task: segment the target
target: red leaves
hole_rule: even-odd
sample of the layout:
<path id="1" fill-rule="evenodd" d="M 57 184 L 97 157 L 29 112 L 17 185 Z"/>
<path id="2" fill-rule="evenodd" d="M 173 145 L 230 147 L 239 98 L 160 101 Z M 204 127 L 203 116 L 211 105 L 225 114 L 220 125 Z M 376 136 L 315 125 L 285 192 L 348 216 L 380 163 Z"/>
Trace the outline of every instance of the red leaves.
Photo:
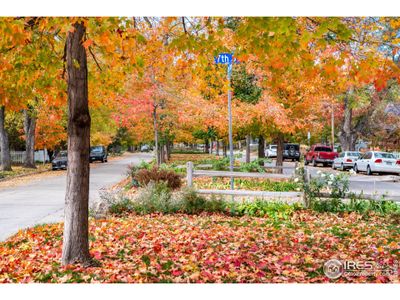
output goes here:
<path id="1" fill-rule="evenodd" d="M 278 224 L 267 218 L 254 218 L 248 217 L 238 218 L 215 215 L 194 216 L 180 215 L 164 215 L 129 216 L 122 219 L 116 218 L 108 220 L 92 220 L 90 225 L 91 251 L 92 256 L 101 262 L 101 267 L 60 266 L 62 242 L 62 225 L 58 224 L 39 227 L 20 232 L 6 242 L 0 244 L 0 282 L 165 282 L 331 282 L 321 271 L 323 265 L 327 260 L 345 255 L 346 259 L 358 261 L 370 260 L 390 264 L 399 259 L 396 251 L 399 247 L 397 233 L 386 224 L 384 219 L 372 216 L 366 221 L 355 214 L 339 217 L 328 214 L 317 214 L 305 211 L 299 211 L 294 214 L 291 220 L 283 221 Z M 348 276 L 339 278 L 336 282 L 393 282 L 396 278 L 378 275 L 369 277 Z M 350 234 L 344 236 L 340 235 L 344 231 Z"/>
<path id="2" fill-rule="evenodd" d="M 83 47 L 86 49 L 87 49 L 93 44 L 93 40 L 92 39 L 88 39 L 82 43 Z"/>

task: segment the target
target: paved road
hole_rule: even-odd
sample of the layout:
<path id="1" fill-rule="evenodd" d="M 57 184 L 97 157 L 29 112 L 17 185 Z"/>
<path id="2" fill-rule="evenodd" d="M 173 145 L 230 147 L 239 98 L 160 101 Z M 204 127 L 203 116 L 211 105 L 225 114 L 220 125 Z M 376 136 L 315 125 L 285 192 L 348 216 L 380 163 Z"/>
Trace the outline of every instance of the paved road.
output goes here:
<path id="1" fill-rule="evenodd" d="M 15 233 L 20 229 L 33 226 L 37 224 L 62 221 L 63 219 L 64 201 L 66 185 L 66 176 L 64 174 L 33 181 L 20 186 L 3 189 L 0 190 L 0 241 L 4 240 L 11 235 Z M 127 154 L 123 159 L 115 160 L 105 164 L 100 164 L 91 169 L 90 186 L 90 202 L 99 197 L 99 189 L 116 183 L 124 178 L 128 165 L 134 163 L 139 163 L 143 160 L 150 160 L 153 155 L 144 153 Z"/>

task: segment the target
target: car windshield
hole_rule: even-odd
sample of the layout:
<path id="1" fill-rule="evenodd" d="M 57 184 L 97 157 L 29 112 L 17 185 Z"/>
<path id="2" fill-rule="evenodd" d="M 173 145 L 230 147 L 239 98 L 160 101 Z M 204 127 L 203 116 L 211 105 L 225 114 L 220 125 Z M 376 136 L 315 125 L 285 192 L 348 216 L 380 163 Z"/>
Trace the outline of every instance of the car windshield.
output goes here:
<path id="1" fill-rule="evenodd" d="M 316 147 L 314 151 L 321 152 L 332 152 L 332 149 L 328 147 Z"/>
<path id="2" fill-rule="evenodd" d="M 356 157 L 358 157 L 360 154 L 361 153 L 355 152 L 347 152 L 347 156 Z"/>
<path id="3" fill-rule="evenodd" d="M 376 158 L 384 158 L 393 159 L 397 158 L 391 153 L 381 152 L 376 152 L 375 155 Z"/>
<path id="4" fill-rule="evenodd" d="M 66 158 L 67 156 L 67 152 L 66 151 L 62 151 L 56 155 L 56 158 Z"/>
<path id="5" fill-rule="evenodd" d="M 276 150 L 277 149 L 277 145 L 272 145 L 269 147 L 273 150 Z"/>
<path id="6" fill-rule="evenodd" d="M 95 146 L 97 147 L 91 147 L 91 152 L 102 152 L 103 150 L 104 149 L 100 146 Z"/>
<path id="7" fill-rule="evenodd" d="M 285 150 L 294 150 L 298 151 L 299 149 L 299 145 L 297 144 L 286 144 L 284 147 Z"/>

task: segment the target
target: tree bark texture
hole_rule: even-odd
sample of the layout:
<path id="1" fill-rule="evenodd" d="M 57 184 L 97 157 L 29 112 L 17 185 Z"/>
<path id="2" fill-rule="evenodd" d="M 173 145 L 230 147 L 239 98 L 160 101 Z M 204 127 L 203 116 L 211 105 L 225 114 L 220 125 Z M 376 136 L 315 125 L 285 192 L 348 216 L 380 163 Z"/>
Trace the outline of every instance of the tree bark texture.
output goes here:
<path id="1" fill-rule="evenodd" d="M 227 146 L 224 140 L 222 141 L 223 153 L 223 157 L 227 157 Z"/>
<path id="2" fill-rule="evenodd" d="M 258 148 L 258 158 L 261 159 L 265 158 L 265 141 L 264 137 L 260 135 L 259 137 Z M 264 161 L 260 161 L 259 164 L 262 166 L 264 166 Z"/>
<path id="3" fill-rule="evenodd" d="M 155 144 L 155 148 L 156 154 L 155 152 L 156 159 L 156 163 L 158 167 L 160 164 L 160 155 L 158 139 L 158 135 L 157 120 L 157 105 L 154 105 L 153 112 L 153 120 L 154 134 Z"/>
<path id="4" fill-rule="evenodd" d="M 209 153 L 209 149 L 210 147 L 209 143 L 209 139 L 205 139 L 205 153 Z"/>
<path id="5" fill-rule="evenodd" d="M 344 115 L 342 128 L 339 134 L 339 138 L 341 143 L 342 151 L 354 151 L 355 149 L 356 138 L 355 133 L 352 127 L 352 117 L 353 111 L 351 105 L 349 95 L 350 91 L 346 96 L 344 100 Z"/>
<path id="6" fill-rule="evenodd" d="M 8 134 L 5 128 L 5 106 L 0 106 L 0 149 L 1 151 L 0 170 L 5 171 L 10 171 L 12 170 L 11 163 L 11 158 L 10 154 L 9 143 Z"/>
<path id="7" fill-rule="evenodd" d="M 35 136 L 36 122 L 36 118 L 31 110 L 25 109 L 24 112 L 24 128 L 25 136 L 26 154 L 24 163 L 24 167 L 29 168 L 36 168 L 34 156 L 35 148 Z"/>
<path id="8" fill-rule="evenodd" d="M 66 55 L 68 78 L 68 159 L 67 186 L 65 202 L 65 216 L 62 261 L 62 265 L 80 263 L 86 265 L 90 264 L 92 260 L 89 253 L 88 230 L 89 171 L 89 163 L 90 131 L 91 121 L 88 104 L 88 75 L 86 51 L 82 44 L 85 34 L 86 29 L 83 23 L 74 23 L 74 32 L 69 32 L 66 43 Z"/>
<path id="9" fill-rule="evenodd" d="M 249 134 L 247 135 L 246 136 L 246 163 L 250 163 L 250 154 L 251 150 L 250 146 L 251 140 L 251 135 Z"/>
<path id="10" fill-rule="evenodd" d="M 282 133 L 279 133 L 277 137 L 277 153 L 276 166 L 283 166 L 283 161 L 284 141 L 284 137 Z M 277 173 L 282 173 L 283 169 L 276 169 Z"/>

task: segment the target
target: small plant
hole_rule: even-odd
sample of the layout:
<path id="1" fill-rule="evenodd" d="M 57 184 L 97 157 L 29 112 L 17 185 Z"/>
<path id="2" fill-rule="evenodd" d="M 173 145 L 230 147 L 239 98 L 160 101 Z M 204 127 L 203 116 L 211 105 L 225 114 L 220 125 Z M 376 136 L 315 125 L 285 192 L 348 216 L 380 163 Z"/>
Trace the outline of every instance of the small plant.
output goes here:
<path id="1" fill-rule="evenodd" d="M 230 161 L 229 157 L 225 157 L 221 159 L 215 159 L 211 160 L 212 168 L 214 170 L 224 170 L 228 168 L 230 163 Z"/>
<path id="2" fill-rule="evenodd" d="M 109 212 L 113 214 L 120 215 L 124 213 L 132 211 L 134 208 L 134 203 L 129 199 L 125 198 L 121 200 L 123 201 L 113 203 L 109 208 Z"/>
<path id="3" fill-rule="evenodd" d="M 292 215 L 295 210 L 298 210 L 304 208 L 299 204 L 290 204 L 279 202 L 273 202 L 257 199 L 253 202 L 245 202 L 238 204 L 234 208 L 235 214 L 240 216 L 245 215 L 263 217 L 268 217 L 275 220 L 282 219 L 288 219 Z"/>
<path id="4" fill-rule="evenodd" d="M 133 178 L 135 180 L 142 186 L 147 186 L 151 182 L 159 183 L 161 182 L 165 182 L 169 188 L 173 189 L 177 189 L 181 187 L 182 183 L 180 175 L 172 171 L 155 167 L 151 169 L 142 169 L 137 172 Z"/>
<path id="5" fill-rule="evenodd" d="M 240 171 L 245 172 L 255 172 L 264 173 L 265 171 L 265 169 L 260 165 L 259 160 L 260 159 L 258 159 L 248 163 L 242 163 L 240 166 Z"/>
<path id="6" fill-rule="evenodd" d="M 160 213 L 170 213 L 177 212 L 179 208 L 179 204 L 173 199 L 171 191 L 166 182 L 157 182 L 152 181 L 142 190 L 137 197 L 134 202 L 133 210 L 139 214 Z"/>
<path id="7" fill-rule="evenodd" d="M 205 209 L 207 200 L 203 197 L 198 194 L 193 188 L 187 188 L 182 191 L 180 207 L 183 213 L 184 212 L 190 214 L 197 214 L 203 212 Z"/>

